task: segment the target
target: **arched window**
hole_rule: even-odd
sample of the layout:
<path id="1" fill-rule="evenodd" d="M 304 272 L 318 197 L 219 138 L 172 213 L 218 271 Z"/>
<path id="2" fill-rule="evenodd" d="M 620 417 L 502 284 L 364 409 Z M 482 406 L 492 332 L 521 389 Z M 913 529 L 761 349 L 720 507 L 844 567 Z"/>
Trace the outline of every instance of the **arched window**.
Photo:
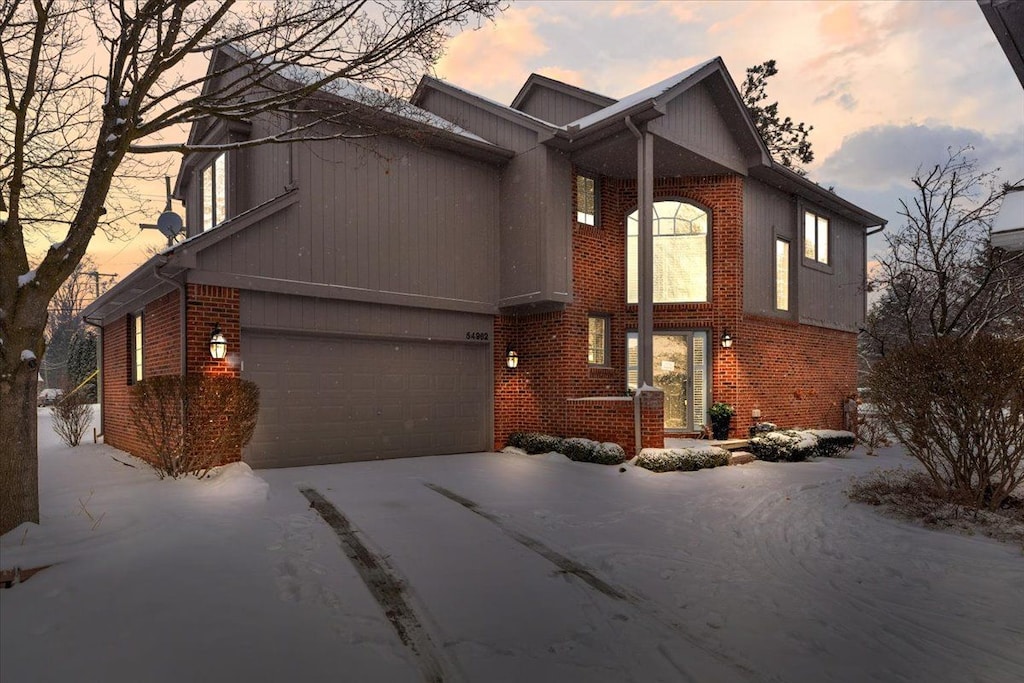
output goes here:
<path id="1" fill-rule="evenodd" d="M 708 252 L 709 214 L 696 205 L 675 200 L 666 200 L 653 203 L 653 244 L 654 268 L 653 299 L 655 303 L 708 302 Z M 634 211 L 627 219 L 627 242 L 626 247 L 627 269 L 627 303 L 638 303 L 638 243 L 639 231 L 638 212 Z"/>

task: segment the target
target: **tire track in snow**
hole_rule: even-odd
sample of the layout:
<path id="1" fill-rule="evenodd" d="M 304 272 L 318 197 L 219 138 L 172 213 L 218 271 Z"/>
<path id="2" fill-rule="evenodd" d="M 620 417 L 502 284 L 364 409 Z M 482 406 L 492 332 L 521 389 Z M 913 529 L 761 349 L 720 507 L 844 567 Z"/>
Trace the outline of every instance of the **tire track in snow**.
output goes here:
<path id="1" fill-rule="evenodd" d="M 540 541 L 510 527 L 498 516 L 484 510 L 475 502 L 446 488 L 426 481 L 423 485 L 493 524 L 506 535 L 555 565 L 560 571 L 577 578 L 606 596 L 632 605 L 684 639 L 698 651 L 686 653 L 671 651 L 660 643 L 657 649 L 662 655 L 685 679 L 696 682 L 719 679 L 723 667 L 730 669 L 732 674 L 742 676 L 744 680 L 772 680 L 733 660 L 726 654 L 712 650 L 683 629 L 682 625 L 664 613 L 655 602 L 647 598 L 613 586 L 595 575 L 582 564 L 549 547 Z M 709 656 L 713 661 L 696 662 L 694 655 L 698 653 Z M 714 679 L 708 677 L 707 673 L 713 670 L 717 674 Z"/>
<path id="2" fill-rule="evenodd" d="M 420 619 L 407 600 L 405 587 L 406 583 L 384 559 L 370 551 L 358 537 L 356 530 L 349 521 L 334 505 L 315 489 L 300 486 L 299 490 L 310 502 L 311 506 L 336 534 L 344 552 L 354 566 L 373 597 L 378 602 L 401 641 L 414 655 L 424 679 L 429 683 L 443 683 L 446 679 L 442 658 Z M 446 680 L 454 678 L 450 674 Z"/>

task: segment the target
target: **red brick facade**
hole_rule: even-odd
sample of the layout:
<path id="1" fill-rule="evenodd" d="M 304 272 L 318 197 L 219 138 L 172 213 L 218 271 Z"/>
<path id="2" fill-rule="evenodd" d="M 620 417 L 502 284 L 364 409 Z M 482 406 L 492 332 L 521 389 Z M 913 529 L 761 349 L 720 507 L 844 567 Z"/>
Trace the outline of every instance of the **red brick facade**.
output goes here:
<path id="1" fill-rule="evenodd" d="M 237 289 L 189 284 L 186 319 L 188 324 L 187 357 L 188 373 L 239 375 L 238 355 L 240 338 L 239 293 Z M 103 428 L 105 443 L 143 458 L 148 457 L 147 449 L 136 436 L 130 410 L 130 376 L 132 343 L 127 315 L 103 327 Z M 143 308 L 143 377 L 180 374 L 180 296 L 177 290 L 152 301 Z M 228 342 L 228 358 L 219 360 L 212 359 L 209 352 L 209 339 L 215 323 L 219 325 Z M 241 452 L 224 454 L 222 462 L 238 461 L 241 457 Z"/>
<path id="2" fill-rule="evenodd" d="M 637 306 L 625 304 L 626 217 L 637 208 L 636 181 L 601 178 L 600 224 L 596 227 L 573 222 L 573 302 L 563 311 L 533 315 L 499 316 L 495 322 L 495 445 L 501 447 L 511 432 L 526 430 L 615 441 L 632 450 L 634 427 L 607 402 L 590 405 L 568 399 L 625 394 L 626 333 L 637 327 Z M 654 199 L 685 199 L 704 206 L 711 215 L 711 280 L 709 303 L 654 305 L 654 331 L 707 330 L 711 360 L 711 402 L 727 402 L 735 407 L 731 436 L 745 436 L 752 422 L 751 409 L 761 410 L 761 421 L 773 421 L 785 426 L 841 427 L 843 397 L 855 390 L 856 335 L 774 319 L 746 316 L 743 311 L 743 178 L 737 175 L 655 179 Z M 610 316 L 610 367 L 594 367 L 587 364 L 587 317 L 592 313 Z M 512 344 L 520 355 L 520 366 L 514 371 L 503 366 L 506 345 Z M 737 340 L 732 349 L 723 349 L 717 341 L 726 328 Z M 646 414 L 645 432 L 663 432 Z M 600 414 L 606 422 L 600 425 L 594 419 Z"/>

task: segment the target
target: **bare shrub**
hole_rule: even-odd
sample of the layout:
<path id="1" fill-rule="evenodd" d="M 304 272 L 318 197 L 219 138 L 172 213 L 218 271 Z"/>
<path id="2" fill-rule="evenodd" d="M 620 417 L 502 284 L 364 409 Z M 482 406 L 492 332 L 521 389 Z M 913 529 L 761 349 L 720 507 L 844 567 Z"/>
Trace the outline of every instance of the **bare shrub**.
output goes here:
<path id="1" fill-rule="evenodd" d="M 1002 507 L 994 511 L 978 509 L 968 502 L 951 499 L 947 490 L 937 484 L 926 472 L 903 469 L 877 470 L 864 477 L 854 480 L 847 493 L 852 500 L 884 508 L 887 512 L 904 519 L 920 521 L 929 526 L 957 530 L 970 534 L 978 533 L 1003 541 L 1015 542 L 1024 546 L 1024 500 L 1017 497 L 1007 498 Z"/>
<path id="2" fill-rule="evenodd" d="M 936 485 L 948 493 L 950 498 L 978 508 L 998 509 L 1024 480 L 1024 368 L 1024 340 L 1013 340 L 979 335 L 972 338 L 939 338 L 920 345 L 906 346 L 889 355 L 876 364 L 869 378 L 872 399 L 886 427 L 924 467 Z"/>
<path id="3" fill-rule="evenodd" d="M 92 421 L 93 409 L 81 392 L 67 393 L 51 406 L 52 422 L 52 427 L 64 444 L 70 447 L 75 447 L 80 444 L 81 440 Z"/>
<path id="4" fill-rule="evenodd" d="M 133 423 L 142 441 L 148 449 L 147 459 L 160 475 L 175 478 L 189 474 L 201 477 L 213 467 L 232 458 L 251 438 L 256 425 L 259 403 L 259 388 L 252 382 L 231 377 L 190 374 L 186 376 L 161 376 L 144 379 L 133 386 L 131 394 L 131 407 Z"/>
<path id="5" fill-rule="evenodd" d="M 877 455 L 877 449 L 886 446 L 890 445 L 889 434 L 883 420 L 876 415 L 870 414 L 859 418 L 857 434 L 857 441 L 861 444 L 865 446 L 867 455 L 872 456 Z"/>

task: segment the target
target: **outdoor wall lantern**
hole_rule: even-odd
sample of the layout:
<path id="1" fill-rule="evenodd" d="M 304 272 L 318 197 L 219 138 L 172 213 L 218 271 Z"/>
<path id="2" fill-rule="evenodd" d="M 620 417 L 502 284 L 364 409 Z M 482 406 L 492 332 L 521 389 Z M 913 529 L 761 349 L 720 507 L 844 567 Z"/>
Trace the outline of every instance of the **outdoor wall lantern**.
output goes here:
<path id="1" fill-rule="evenodd" d="M 221 359 L 225 358 L 227 351 L 227 343 L 226 339 L 222 333 L 218 323 L 216 323 L 210 338 L 209 348 L 211 357 L 215 359 Z"/>
<path id="2" fill-rule="evenodd" d="M 733 345 L 734 339 L 730 333 L 726 329 L 721 336 L 721 346 L 724 348 L 731 348 Z"/>
<path id="3" fill-rule="evenodd" d="M 519 355 L 510 345 L 507 349 L 505 358 L 507 367 L 510 369 L 514 369 L 517 368 L 519 361 Z"/>

